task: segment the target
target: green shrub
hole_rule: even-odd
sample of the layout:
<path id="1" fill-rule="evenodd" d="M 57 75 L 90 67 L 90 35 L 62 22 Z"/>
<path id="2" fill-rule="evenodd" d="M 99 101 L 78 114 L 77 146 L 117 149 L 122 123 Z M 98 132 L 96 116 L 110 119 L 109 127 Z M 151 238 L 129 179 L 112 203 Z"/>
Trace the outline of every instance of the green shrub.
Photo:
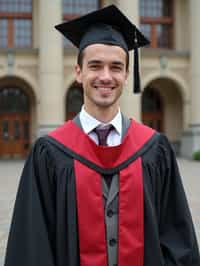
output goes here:
<path id="1" fill-rule="evenodd" d="M 193 153 L 193 159 L 199 161 L 200 161 L 200 150 L 199 150 Z"/>

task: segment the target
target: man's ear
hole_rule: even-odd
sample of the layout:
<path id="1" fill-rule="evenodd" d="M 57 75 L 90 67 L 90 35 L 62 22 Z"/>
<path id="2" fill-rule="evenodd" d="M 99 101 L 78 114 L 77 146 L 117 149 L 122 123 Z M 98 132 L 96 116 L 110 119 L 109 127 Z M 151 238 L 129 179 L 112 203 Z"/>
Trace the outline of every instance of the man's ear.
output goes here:
<path id="1" fill-rule="evenodd" d="M 82 83 L 82 72 L 81 67 L 77 64 L 76 63 L 75 70 L 76 80 L 78 83 Z"/>
<path id="2" fill-rule="evenodd" d="M 125 77 L 125 83 L 127 86 L 129 74 L 129 68 L 126 72 Z"/>

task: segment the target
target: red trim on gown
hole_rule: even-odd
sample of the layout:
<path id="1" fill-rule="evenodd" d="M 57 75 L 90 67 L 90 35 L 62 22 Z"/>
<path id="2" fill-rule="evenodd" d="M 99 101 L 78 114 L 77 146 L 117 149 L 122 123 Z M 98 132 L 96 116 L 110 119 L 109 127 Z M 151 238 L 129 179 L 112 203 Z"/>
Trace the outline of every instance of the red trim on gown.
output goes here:
<path id="1" fill-rule="evenodd" d="M 122 144 L 113 147 L 103 146 L 99 146 L 72 121 L 70 120 L 60 127 L 48 134 L 62 144 L 88 160 L 103 168 L 113 168 L 125 161 L 143 147 L 153 135 L 155 131 L 154 130 L 139 123 L 131 119 L 131 124 L 123 140 Z"/>
<path id="2" fill-rule="evenodd" d="M 104 205 L 102 193 L 102 178 L 100 174 L 76 159 L 74 162 L 76 181 L 76 186 L 78 219 L 79 240 L 80 256 L 80 262 L 81 266 L 106 266 L 108 263 L 107 256 L 106 237 L 104 215 Z M 118 250 L 118 266 L 143 266 L 144 254 L 144 210 L 142 161 L 139 157 L 119 172 L 119 195 Z M 153 135 L 155 131 L 132 120 L 130 126 L 122 144 L 112 147 L 105 147 L 96 145 L 73 121 L 66 122 L 63 126 L 52 132 L 49 135 L 76 153 L 101 167 L 106 169 L 113 168 L 124 162 L 143 147 Z"/>

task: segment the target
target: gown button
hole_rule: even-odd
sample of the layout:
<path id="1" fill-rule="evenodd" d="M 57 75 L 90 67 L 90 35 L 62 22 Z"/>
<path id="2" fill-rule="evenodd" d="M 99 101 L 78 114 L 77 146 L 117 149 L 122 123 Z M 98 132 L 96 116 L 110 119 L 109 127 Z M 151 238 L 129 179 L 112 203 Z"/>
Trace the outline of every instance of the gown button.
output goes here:
<path id="1" fill-rule="evenodd" d="M 111 246 L 115 246 L 117 244 L 117 240 L 113 238 L 114 239 L 110 239 L 109 244 Z"/>
<path id="2" fill-rule="evenodd" d="M 111 209 L 107 211 L 107 216 L 111 218 L 113 215 L 114 213 Z"/>

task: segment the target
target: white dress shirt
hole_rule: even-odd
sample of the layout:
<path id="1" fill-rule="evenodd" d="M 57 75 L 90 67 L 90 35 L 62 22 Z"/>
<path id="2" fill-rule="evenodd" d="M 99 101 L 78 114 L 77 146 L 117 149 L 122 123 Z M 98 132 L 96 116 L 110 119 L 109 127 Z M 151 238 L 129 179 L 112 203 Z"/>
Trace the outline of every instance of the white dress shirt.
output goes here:
<path id="1" fill-rule="evenodd" d="M 120 144 L 121 143 L 122 135 L 122 117 L 120 109 L 119 110 L 115 117 L 108 123 L 103 123 L 99 121 L 95 118 L 89 114 L 85 111 L 84 107 L 83 105 L 80 114 L 80 121 L 83 129 L 86 134 L 97 144 L 98 144 L 98 138 L 96 134 L 93 130 L 97 127 L 104 127 L 108 125 L 109 124 L 111 124 L 114 128 L 109 134 L 107 138 L 107 145 L 110 146 L 115 146 Z"/>

